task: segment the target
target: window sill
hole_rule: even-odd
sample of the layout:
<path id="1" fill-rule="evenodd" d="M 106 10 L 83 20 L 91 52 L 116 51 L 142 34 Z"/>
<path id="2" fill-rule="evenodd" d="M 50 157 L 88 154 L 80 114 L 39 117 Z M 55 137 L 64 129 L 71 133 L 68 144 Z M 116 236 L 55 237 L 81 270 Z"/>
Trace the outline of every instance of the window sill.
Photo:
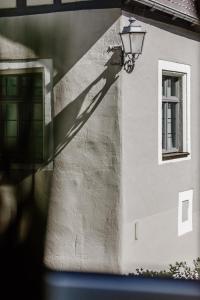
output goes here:
<path id="1" fill-rule="evenodd" d="M 175 159 L 181 158 L 188 157 L 190 153 L 186 152 L 174 152 L 170 153 L 166 153 L 162 155 L 162 160 L 165 161 Z"/>

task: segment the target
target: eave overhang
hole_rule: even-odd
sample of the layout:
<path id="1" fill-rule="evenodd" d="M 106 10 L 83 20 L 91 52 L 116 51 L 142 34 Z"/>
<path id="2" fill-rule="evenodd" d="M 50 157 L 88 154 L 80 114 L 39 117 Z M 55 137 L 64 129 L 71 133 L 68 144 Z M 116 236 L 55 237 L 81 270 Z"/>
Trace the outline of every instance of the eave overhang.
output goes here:
<path id="1" fill-rule="evenodd" d="M 162 11 L 160 12 L 166 13 L 172 16 L 173 20 L 174 19 L 178 18 L 188 22 L 194 25 L 200 25 L 200 20 L 198 16 L 198 12 L 196 9 L 196 13 L 191 15 L 190 13 L 185 13 L 180 10 L 173 7 L 173 9 L 171 6 L 163 4 L 162 1 L 148 0 L 126 0 L 125 3 L 128 4 L 136 4 L 136 3 L 144 5 L 150 7 L 150 8 L 152 11 L 157 10 Z"/>

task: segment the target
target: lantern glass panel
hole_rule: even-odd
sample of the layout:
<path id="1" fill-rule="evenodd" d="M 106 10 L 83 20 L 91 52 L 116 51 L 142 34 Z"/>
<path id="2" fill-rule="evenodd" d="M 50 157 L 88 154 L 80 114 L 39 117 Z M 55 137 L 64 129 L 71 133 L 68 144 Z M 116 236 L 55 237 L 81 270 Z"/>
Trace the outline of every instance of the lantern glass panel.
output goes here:
<path id="1" fill-rule="evenodd" d="M 135 32 L 130 34 L 131 41 L 132 53 L 135 54 L 141 54 L 142 52 L 143 42 L 145 34 L 144 32 Z M 126 53 L 126 48 L 125 51 Z"/>
<path id="2" fill-rule="evenodd" d="M 130 34 L 128 33 L 122 33 L 121 35 L 122 43 L 124 48 L 124 52 L 127 53 L 131 53 L 131 49 L 130 40 L 131 42 L 130 38 Z"/>

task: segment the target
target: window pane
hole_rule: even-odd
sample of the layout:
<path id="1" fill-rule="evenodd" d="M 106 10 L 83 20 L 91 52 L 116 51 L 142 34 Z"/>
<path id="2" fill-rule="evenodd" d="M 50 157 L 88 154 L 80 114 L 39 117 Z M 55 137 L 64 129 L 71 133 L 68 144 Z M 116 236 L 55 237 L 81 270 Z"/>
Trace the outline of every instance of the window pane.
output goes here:
<path id="1" fill-rule="evenodd" d="M 162 102 L 162 149 L 166 152 L 175 152 L 183 150 L 183 141 L 182 143 L 183 135 L 183 128 L 182 119 L 183 115 L 182 106 L 182 94 L 181 90 L 182 86 L 182 74 L 175 76 L 175 73 L 171 72 L 172 74 L 171 76 L 169 71 L 163 71 L 162 80 L 162 97 L 163 95 Z"/>
<path id="2" fill-rule="evenodd" d="M 33 128 L 32 126 L 33 131 L 33 135 L 39 137 L 43 136 L 43 125 L 42 121 L 33 121 Z"/>
<path id="3" fill-rule="evenodd" d="M 16 137 L 17 135 L 17 121 L 7 121 L 6 124 L 6 135 L 9 137 Z"/>
<path id="4" fill-rule="evenodd" d="M 179 97 L 178 96 L 178 91 L 179 83 L 178 85 L 179 81 L 179 78 L 177 77 L 171 77 L 171 96 Z"/>
<path id="5" fill-rule="evenodd" d="M 14 162 L 41 162 L 43 155 L 43 96 L 42 98 L 43 89 L 42 82 L 43 78 L 42 73 L 31 73 L 11 75 L 0 75 L 1 97 L 2 102 L 0 106 L 0 113 L 1 129 L 0 131 L 1 149 L 3 155 L 3 152 L 8 153 L 10 159 Z"/>
<path id="6" fill-rule="evenodd" d="M 7 104 L 6 107 L 6 119 L 9 120 L 17 120 L 17 105 L 16 103 L 14 104 Z"/>
<path id="7" fill-rule="evenodd" d="M 179 77 L 163 75 L 162 80 L 162 95 L 165 97 L 179 97 L 179 91 L 180 87 L 181 77 Z"/>
<path id="8" fill-rule="evenodd" d="M 27 99 L 27 100 L 35 98 L 35 97 L 38 98 L 38 97 L 42 99 L 43 92 L 42 79 L 42 73 L 33 73 L 31 74 L 27 74 L 22 76 L 21 79 L 22 93 Z"/>
<path id="9" fill-rule="evenodd" d="M 189 200 L 184 200 L 182 203 L 182 222 L 184 222 L 188 220 L 189 212 Z"/>
<path id="10" fill-rule="evenodd" d="M 1 116 L 0 114 L 0 119 L 1 121 L 5 119 L 6 119 L 6 104 L 1 104 L 0 107 L 0 112 Z"/>
<path id="11" fill-rule="evenodd" d="M 34 104 L 33 107 L 33 119 L 36 120 L 42 120 L 43 118 L 43 113 L 42 104 Z"/>
<path id="12" fill-rule="evenodd" d="M 165 149 L 166 151 L 166 133 L 167 135 L 166 130 L 166 104 L 163 103 L 162 106 L 162 147 L 163 151 Z"/>
<path id="13" fill-rule="evenodd" d="M 177 120 L 178 128 L 178 135 L 177 133 L 178 139 L 178 146 L 180 151 L 183 151 L 183 107 L 182 102 L 180 102 L 177 107 L 178 107 L 177 113 L 178 115 L 178 122 Z"/>
<path id="14" fill-rule="evenodd" d="M 11 97 L 13 96 L 17 96 L 17 76 L 7 76 L 7 81 L 6 92 L 7 96 Z"/>
<path id="15" fill-rule="evenodd" d="M 34 91 L 33 89 L 34 93 L 34 96 L 41 97 L 42 95 L 42 74 L 35 74 L 34 79 Z"/>
<path id="16" fill-rule="evenodd" d="M 167 146 L 168 150 L 173 149 L 171 148 L 176 148 L 177 144 L 176 143 L 176 126 L 177 128 L 176 121 L 176 103 L 168 103 L 167 110 Z"/>
<path id="17" fill-rule="evenodd" d="M 167 95 L 166 89 L 167 87 L 167 80 L 166 76 L 163 76 L 162 79 L 162 95 L 166 97 Z"/>

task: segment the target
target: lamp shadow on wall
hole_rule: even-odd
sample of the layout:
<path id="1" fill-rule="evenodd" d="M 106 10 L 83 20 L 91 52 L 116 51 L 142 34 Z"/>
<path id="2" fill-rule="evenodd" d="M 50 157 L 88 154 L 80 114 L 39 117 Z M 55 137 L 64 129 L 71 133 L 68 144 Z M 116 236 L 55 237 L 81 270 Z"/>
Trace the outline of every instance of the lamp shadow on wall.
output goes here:
<path id="1" fill-rule="evenodd" d="M 21 299 L 25 299 L 29 290 L 35 288 L 31 295 L 27 295 L 30 300 L 38 298 L 38 290 L 41 290 L 41 282 L 39 273 L 42 274 L 42 263 L 44 247 L 44 240 L 46 229 L 46 221 L 48 206 L 44 215 L 38 210 L 37 196 L 35 192 L 39 183 L 36 175 L 37 169 L 33 167 L 31 170 L 11 170 L 9 156 L 7 155 L 4 168 L 1 173 L 0 184 L 0 262 L 2 275 L 4 275 L 4 286 L 7 291 L 7 299 L 12 298 L 12 293 L 20 295 Z M 114 53 L 106 64 L 104 71 L 74 100 L 67 106 L 53 119 L 54 129 L 54 153 L 48 160 L 46 164 L 54 160 L 57 155 L 67 146 L 78 133 L 102 102 L 111 87 L 116 82 L 121 67 L 111 65 L 115 55 Z M 87 96 L 93 88 L 103 80 L 104 84 L 88 102 Z M 51 187 L 51 176 L 49 171 L 46 177 L 47 187 Z M 46 198 L 49 198 L 50 189 L 46 188 Z M 15 278 L 15 282 L 9 279 L 11 274 Z M 9 290 L 8 286 L 12 281 L 12 290 Z M 46 131 L 51 130 L 52 123 L 49 125 Z M 28 184 L 23 182 L 28 180 Z"/>
<path id="2" fill-rule="evenodd" d="M 88 120 L 97 108 L 104 98 L 111 87 L 119 77 L 118 74 L 122 66 L 115 66 L 111 65 L 113 60 L 117 60 L 115 58 L 116 54 L 114 53 L 105 66 L 106 68 L 79 96 L 68 105 L 53 119 L 54 135 L 54 150 L 53 157 L 50 158 L 50 161 L 55 159 L 55 158 L 71 141 L 77 134 Z M 106 81 L 103 86 L 89 101 L 86 98 L 92 89 L 102 80 Z M 87 100 L 87 104 L 83 111 L 82 110 L 83 105 L 85 105 L 86 100 Z"/>
<path id="3" fill-rule="evenodd" d="M 5 292 L 7 300 L 19 295 L 20 299 L 27 299 L 31 300 L 39 299 L 38 292 L 40 290 L 42 267 L 45 234 L 46 230 L 46 221 L 48 209 L 48 201 L 50 191 L 52 171 L 40 172 L 34 166 L 28 170 L 19 170 L 15 171 L 11 169 L 9 157 L 7 154 L 5 164 L 2 170 L 2 177 L 0 179 L 0 209 L 2 214 L 0 214 L 0 253 L 1 277 L 3 277 L 2 288 Z M 49 58 L 54 58 L 54 66 L 57 72 L 54 78 L 54 85 L 62 79 L 66 74 L 112 25 L 116 21 L 117 17 L 115 16 L 109 19 L 107 23 L 101 21 L 101 16 L 95 17 L 95 23 L 97 24 L 98 30 L 92 27 L 87 15 L 81 20 L 80 14 L 76 14 L 76 28 L 74 34 L 79 31 L 82 33 L 80 37 L 72 41 L 69 34 L 66 34 L 66 17 L 60 17 L 48 16 L 48 22 L 44 22 L 43 16 L 37 17 L 40 21 L 34 16 L 15 18 L 0 19 L 0 33 L 6 40 L 10 44 L 11 54 L 8 53 L 8 59 L 21 59 L 20 55 L 17 50 L 19 45 L 25 48 L 20 50 L 26 59 Z M 54 128 L 56 135 L 54 142 L 55 148 L 53 154 L 48 159 L 47 164 L 51 161 L 65 148 L 81 129 L 104 98 L 109 89 L 117 79 L 118 67 L 114 66 L 110 69 L 110 61 L 108 61 L 103 72 L 74 100 L 57 115 L 53 120 Z M 91 100 L 84 110 L 80 113 L 88 93 L 101 79 L 106 82 Z M 38 186 L 42 187 L 44 181 L 47 183 L 40 199 L 37 192 Z M 47 202 L 41 204 L 46 208 L 42 210 L 38 206 L 38 202 Z M 70 42 L 73 49 L 73 53 L 69 53 L 68 46 Z M 0 58 L 6 55 L 0 51 Z M 15 49 L 15 42 L 18 46 Z M 81 48 L 78 43 L 82 43 Z"/>
<path id="4" fill-rule="evenodd" d="M 13 299 L 13 296 L 22 300 L 27 299 L 31 300 L 40 299 L 40 291 L 45 232 L 46 232 L 46 221 L 48 210 L 48 204 L 51 182 L 52 171 L 37 172 L 37 168 L 14 171 L 10 168 L 9 156 L 3 170 L 3 177 L 0 181 L 0 209 L 4 220 L 0 220 L 0 259 L 3 295 L 5 291 L 6 299 Z M 118 19 L 119 15 L 117 11 L 113 14 L 109 11 L 100 11 L 91 13 L 89 18 L 88 13 L 83 11 L 66 12 L 53 14 L 0 18 L 0 33 L 3 43 L 0 48 L 0 59 L 14 61 L 20 60 L 47 59 L 53 59 L 53 66 L 56 71 L 53 80 L 53 85 L 59 82 L 68 72 L 92 47 Z M 111 70 L 108 62 L 103 72 L 74 100 L 53 119 L 54 131 L 58 133 L 54 142 L 55 150 L 47 162 L 52 160 L 66 147 L 87 121 L 101 102 L 111 86 L 117 78 L 117 66 Z M 91 99 L 90 103 L 81 114 L 80 111 L 83 106 L 87 94 L 100 80 L 104 80 L 105 84 L 99 92 Z M 43 189 L 42 194 L 38 196 L 37 189 Z M 43 205 L 43 209 L 38 206 L 38 202 Z M 23 236 L 19 242 L 19 234 Z M 41 186 L 46 182 L 45 188 Z M 92 22 L 96 26 L 91 26 Z"/>
<path id="5" fill-rule="evenodd" d="M 20 17 L 0 18 L 0 35 L 6 39 L 6 43 L 11 40 L 11 44 L 8 43 L 6 54 L 0 50 L 0 58 L 3 56 L 8 55 L 8 59 L 42 59 L 53 58 L 53 65 L 55 72 L 53 82 L 54 85 L 79 61 L 119 18 L 119 12 L 112 13 L 103 11 L 102 10 L 91 13 L 82 11 L 62 12 L 53 14 L 39 15 L 24 16 Z M 13 54 L 12 50 L 9 55 L 9 49 L 17 49 Z M 92 22 L 96 26 L 91 26 Z M 20 56 L 22 52 L 23 57 Z"/>

